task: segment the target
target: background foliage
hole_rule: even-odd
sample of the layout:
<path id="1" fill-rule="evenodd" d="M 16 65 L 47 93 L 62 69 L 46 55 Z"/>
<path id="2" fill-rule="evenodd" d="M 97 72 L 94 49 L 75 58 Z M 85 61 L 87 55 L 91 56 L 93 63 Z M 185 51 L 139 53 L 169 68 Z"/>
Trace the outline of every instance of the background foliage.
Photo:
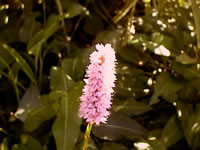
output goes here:
<path id="1" fill-rule="evenodd" d="M 200 150 L 200 66 L 199 62 L 200 38 L 200 0 L 195 0 L 95 0 L 80 1 L 73 0 L 0 0 L 0 144 L 0 150 L 80 150 L 83 142 L 86 123 L 80 119 L 78 115 L 79 99 L 83 85 L 82 81 L 88 61 L 88 56 L 94 49 L 95 43 L 111 43 L 116 51 L 118 60 L 116 85 L 111 113 L 108 123 L 93 128 L 88 150 L 174 150 L 180 149 L 185 150 Z"/>

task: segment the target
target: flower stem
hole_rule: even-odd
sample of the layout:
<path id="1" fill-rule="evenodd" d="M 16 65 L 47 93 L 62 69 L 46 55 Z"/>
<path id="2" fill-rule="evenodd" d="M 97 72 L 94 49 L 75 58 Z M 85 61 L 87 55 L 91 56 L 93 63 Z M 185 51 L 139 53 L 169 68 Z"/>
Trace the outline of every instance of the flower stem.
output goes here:
<path id="1" fill-rule="evenodd" d="M 89 140 L 92 127 L 92 124 L 88 123 L 85 133 L 84 138 L 84 142 L 83 149 L 81 150 L 87 150 L 88 146 L 88 144 Z"/>

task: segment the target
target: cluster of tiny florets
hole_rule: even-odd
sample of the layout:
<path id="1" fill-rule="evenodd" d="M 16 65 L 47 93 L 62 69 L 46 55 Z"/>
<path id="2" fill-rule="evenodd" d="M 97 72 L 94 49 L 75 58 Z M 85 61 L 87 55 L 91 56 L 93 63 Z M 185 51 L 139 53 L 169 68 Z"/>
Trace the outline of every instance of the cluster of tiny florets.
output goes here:
<path id="1" fill-rule="evenodd" d="M 106 44 L 105 46 L 101 44 L 97 44 L 96 47 L 96 51 L 93 52 L 90 56 L 90 63 L 88 67 L 85 75 L 86 79 L 84 80 L 86 84 L 83 89 L 83 93 L 81 97 L 80 98 L 81 101 L 80 106 L 80 116 L 84 119 L 86 119 L 86 123 L 87 122 L 91 124 L 97 124 L 104 123 L 106 122 L 109 115 L 108 109 L 111 107 L 112 99 L 113 88 L 115 85 L 114 83 L 116 79 L 116 69 L 115 71 L 116 63 L 115 50 L 112 48 L 110 44 Z"/>

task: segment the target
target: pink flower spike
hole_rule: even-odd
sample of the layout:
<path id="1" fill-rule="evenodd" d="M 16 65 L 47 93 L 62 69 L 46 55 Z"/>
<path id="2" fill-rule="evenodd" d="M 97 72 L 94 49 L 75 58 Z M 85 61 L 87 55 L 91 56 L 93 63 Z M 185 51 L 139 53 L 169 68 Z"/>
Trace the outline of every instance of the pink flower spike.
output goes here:
<path id="1" fill-rule="evenodd" d="M 87 122 L 91 124 L 95 124 L 106 123 L 107 119 L 109 115 L 108 109 L 111 107 L 112 101 L 111 103 L 112 97 L 113 89 L 115 85 L 114 83 L 116 79 L 116 61 L 115 52 L 113 48 L 112 48 L 110 44 L 106 44 L 105 46 L 101 44 L 97 44 L 96 47 L 96 51 L 95 51 L 91 54 L 90 55 L 90 63 L 88 67 L 85 75 L 86 79 L 84 80 L 86 84 L 83 89 L 83 93 L 80 99 L 80 102 L 81 100 L 79 112 L 80 110 L 80 116 L 84 119 L 86 119 L 86 123 Z"/>

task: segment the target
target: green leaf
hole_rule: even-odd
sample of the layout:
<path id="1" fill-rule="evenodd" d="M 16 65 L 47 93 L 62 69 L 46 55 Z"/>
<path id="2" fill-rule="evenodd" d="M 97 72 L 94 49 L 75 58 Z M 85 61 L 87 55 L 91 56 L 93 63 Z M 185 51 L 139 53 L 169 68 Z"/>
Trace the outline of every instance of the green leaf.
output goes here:
<path id="1" fill-rule="evenodd" d="M 181 63 L 184 64 L 193 64 L 197 61 L 193 58 L 192 58 L 185 53 L 183 53 L 181 54 L 176 57 L 176 61 Z"/>
<path id="2" fill-rule="evenodd" d="M 33 83 L 36 83 L 36 80 L 31 68 L 30 67 L 23 57 L 14 49 L 5 44 L 1 42 L 0 43 L 0 47 L 1 51 L 5 51 L 9 53 L 9 55 L 11 55 L 14 59 L 20 66 L 22 70 L 23 70 Z"/>
<path id="3" fill-rule="evenodd" d="M 118 37 L 121 37 L 122 34 L 117 30 L 105 30 L 97 34 L 95 41 L 95 43 L 104 43 L 102 44 L 110 43 L 115 50 L 120 47 L 120 40 L 122 40 Z"/>
<path id="4" fill-rule="evenodd" d="M 67 12 L 65 13 L 64 14 L 65 18 L 69 19 L 79 15 L 85 12 L 86 14 L 86 8 L 84 7 L 78 3 L 70 0 L 71 1 L 62 1 L 62 3 L 63 9 Z"/>
<path id="5" fill-rule="evenodd" d="M 200 12 L 199 5 L 198 7 L 197 2 L 198 1 L 194 0 L 189 1 L 191 2 L 191 6 L 194 16 L 194 20 L 196 28 L 197 40 L 197 44 L 199 50 L 200 48 L 200 20 L 199 16 Z"/>
<path id="6" fill-rule="evenodd" d="M 38 107 L 34 109 L 29 112 L 27 118 L 25 120 L 24 124 L 25 128 L 29 131 L 32 131 L 36 129 L 45 121 L 50 119 L 54 117 L 56 113 L 49 101 L 49 95 L 42 95 L 40 99 L 40 103 L 39 107 Z"/>
<path id="7" fill-rule="evenodd" d="M 79 80 L 81 79 L 83 75 L 85 70 L 84 69 L 85 67 L 83 65 L 83 60 L 79 58 L 75 58 L 71 59 L 72 58 L 66 58 L 68 59 L 63 59 L 62 64 L 63 65 L 61 65 L 65 73 L 67 74 L 75 80 Z"/>
<path id="8" fill-rule="evenodd" d="M 39 141 L 32 137 L 28 135 L 25 135 L 25 134 L 21 136 L 21 145 L 23 149 L 24 150 L 42 150 L 43 149 Z"/>
<path id="9" fill-rule="evenodd" d="M 35 108 L 38 107 L 40 102 L 39 101 L 39 95 L 40 97 L 39 90 L 33 85 L 31 85 L 26 91 L 21 100 L 19 104 L 16 113 L 15 111 L 15 116 L 20 119 L 23 123 L 26 118 L 28 114 L 28 113 L 30 110 Z"/>
<path id="10" fill-rule="evenodd" d="M 93 129 L 93 131 L 94 135 L 102 139 L 107 140 L 119 140 L 125 137 L 132 139 L 136 137 L 137 136 L 143 136 L 146 131 L 147 130 L 134 120 L 128 117 L 112 112 L 110 118 L 109 116 L 108 121 L 106 124 L 102 124 L 98 126 L 94 126 Z"/>
<path id="11" fill-rule="evenodd" d="M 147 61 L 148 57 L 146 54 L 147 53 L 142 52 L 141 49 L 138 48 L 133 45 L 127 45 L 126 47 L 120 48 L 117 52 L 123 59 L 127 61 L 132 63 L 137 64 L 141 61 L 144 63 Z"/>
<path id="12" fill-rule="evenodd" d="M 185 134 L 185 130 L 187 126 L 188 122 L 188 117 L 189 119 L 193 111 L 193 107 L 192 104 L 186 103 L 184 103 L 180 101 L 177 101 L 174 103 L 177 109 L 177 111 L 178 117 L 181 122 L 181 125 L 184 131 Z"/>
<path id="13" fill-rule="evenodd" d="M 193 81 L 188 81 L 190 82 L 186 83 L 184 87 L 180 90 L 179 95 L 179 99 L 185 102 L 189 102 L 192 103 L 196 101 L 198 101 L 198 92 L 197 90 L 199 89 L 195 88 L 194 84 L 193 86 Z"/>
<path id="14" fill-rule="evenodd" d="M 6 50 L 0 50 L 0 60 L 2 58 L 5 62 L 6 60 L 6 62 L 9 66 L 14 59 Z M 0 71 L 2 71 L 8 66 L 6 66 L 1 63 L 0 67 Z"/>
<path id="15" fill-rule="evenodd" d="M 69 75 L 65 73 L 63 69 L 59 67 L 55 67 L 55 66 L 51 68 L 50 75 L 50 87 L 52 91 L 55 90 L 59 90 L 67 92 L 68 91 L 74 86 L 74 82 Z"/>
<path id="16" fill-rule="evenodd" d="M 167 150 L 167 149 L 164 144 L 160 141 L 158 140 L 149 140 L 148 142 L 151 146 L 153 150 Z"/>
<path id="17" fill-rule="evenodd" d="M 200 85 L 199 87 L 200 83 L 200 79 L 198 78 L 193 80 L 192 79 L 191 83 L 196 89 L 200 91 Z"/>
<path id="18" fill-rule="evenodd" d="M 79 98 L 81 94 L 82 86 L 83 88 L 83 84 L 84 83 L 80 82 L 71 90 L 70 90 L 68 94 L 67 93 L 63 93 L 63 96 L 61 100 L 60 110 L 57 115 L 57 117 L 53 125 L 53 134 L 56 141 L 57 150 L 72 150 L 75 144 L 79 134 L 80 130 L 81 119 L 80 118 L 78 114 L 79 102 Z"/>
<path id="19" fill-rule="evenodd" d="M 160 45 L 162 45 L 168 49 L 170 50 L 173 49 L 173 37 L 169 36 L 159 32 L 154 32 L 152 35 L 152 42 L 157 43 L 158 47 Z"/>
<path id="20" fill-rule="evenodd" d="M 183 81 L 172 77 L 169 73 L 165 72 L 160 73 L 157 77 L 156 84 L 154 86 L 154 93 L 151 98 L 150 105 L 155 103 L 159 100 L 158 99 L 159 96 L 164 96 L 162 97 L 166 98 L 180 90 L 184 85 L 184 82 Z"/>
<path id="21" fill-rule="evenodd" d="M 181 75 L 186 79 L 190 80 L 196 78 L 199 74 L 199 70 L 198 72 L 197 65 L 195 64 L 183 64 L 175 62 L 172 66 L 172 67 L 177 73 Z"/>
<path id="22" fill-rule="evenodd" d="M 180 125 L 176 115 L 173 115 L 168 121 L 162 132 L 161 141 L 167 146 L 165 147 L 169 147 L 174 144 L 182 138 L 184 137 L 182 136 L 184 136 Z"/>
<path id="23" fill-rule="evenodd" d="M 135 99 L 121 100 L 115 99 L 113 102 L 112 106 L 112 110 L 115 112 L 118 112 L 124 115 L 130 116 L 135 115 L 139 115 L 146 112 L 151 110 L 152 108 L 146 104 L 145 103 L 134 100 Z"/>
<path id="24" fill-rule="evenodd" d="M 27 15 L 22 26 L 21 27 L 19 31 L 19 40 L 25 43 L 26 43 L 30 40 L 34 33 L 38 31 L 41 27 L 41 23 L 40 23 L 36 21 L 36 17 L 37 17 L 41 14 L 38 12 L 33 12 L 29 15 Z"/>
<path id="25" fill-rule="evenodd" d="M 37 56 L 42 47 L 41 47 L 44 42 L 46 42 L 46 40 L 56 32 L 60 26 L 59 23 L 61 19 L 61 16 L 51 15 L 48 20 L 47 25 L 45 28 L 37 32 L 30 40 L 27 46 L 28 53 L 31 54 L 35 54 L 33 55 Z"/>
<path id="26" fill-rule="evenodd" d="M 198 104 L 197 103 L 196 108 L 190 115 L 187 119 L 187 125 L 185 129 L 184 127 L 186 139 L 188 140 L 188 143 L 192 149 L 198 149 L 200 146 L 200 142 L 199 144 L 200 138 L 200 104 Z"/>

